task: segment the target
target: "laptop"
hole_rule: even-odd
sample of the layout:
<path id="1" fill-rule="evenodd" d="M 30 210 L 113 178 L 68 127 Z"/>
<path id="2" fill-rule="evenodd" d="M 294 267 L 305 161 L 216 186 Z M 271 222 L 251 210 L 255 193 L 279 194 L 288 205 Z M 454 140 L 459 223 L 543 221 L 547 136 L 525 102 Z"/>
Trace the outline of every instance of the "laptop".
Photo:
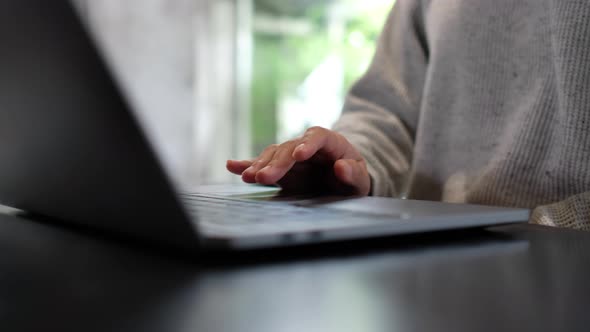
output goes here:
<path id="1" fill-rule="evenodd" d="M 0 2 L 0 177 L 0 204 L 71 224 L 132 237 L 155 244 L 197 252 L 210 248 L 239 250 L 357 239 L 528 221 L 529 210 L 368 197 L 339 200 L 321 198 L 289 201 L 248 198 L 234 193 L 227 188 L 216 193 L 180 193 L 162 166 L 150 142 L 122 94 L 101 55 L 70 1 L 8 0 Z"/>

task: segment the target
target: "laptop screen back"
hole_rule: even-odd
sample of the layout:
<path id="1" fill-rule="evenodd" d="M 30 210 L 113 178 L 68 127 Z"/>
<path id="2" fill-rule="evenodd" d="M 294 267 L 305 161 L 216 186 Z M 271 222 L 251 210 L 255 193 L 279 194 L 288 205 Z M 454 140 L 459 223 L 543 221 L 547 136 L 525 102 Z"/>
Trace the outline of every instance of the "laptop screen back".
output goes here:
<path id="1" fill-rule="evenodd" d="M 0 204 L 78 224 L 101 228 L 164 243 L 184 247 L 196 245 L 193 228 L 176 199 L 169 180 L 164 173 L 100 56 L 69 1 L 21 0 L 0 1 L 0 142 Z"/>

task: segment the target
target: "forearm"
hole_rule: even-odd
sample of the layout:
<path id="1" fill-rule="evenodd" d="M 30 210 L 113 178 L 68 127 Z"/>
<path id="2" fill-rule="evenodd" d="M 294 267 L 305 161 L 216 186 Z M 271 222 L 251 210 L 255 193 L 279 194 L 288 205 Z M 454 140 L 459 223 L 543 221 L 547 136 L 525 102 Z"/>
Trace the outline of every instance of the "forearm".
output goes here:
<path id="1" fill-rule="evenodd" d="M 346 137 L 359 150 L 366 160 L 369 172 L 373 180 L 372 194 L 378 196 L 399 196 L 404 193 L 405 181 L 410 170 L 413 151 L 413 142 L 419 116 L 421 99 L 427 65 L 427 47 L 423 29 L 421 1 L 412 0 L 398 0 L 389 17 L 380 38 L 375 56 L 371 65 L 367 72 L 352 88 L 346 99 L 341 119 L 335 124 L 334 129 Z"/>
<path id="2" fill-rule="evenodd" d="M 348 105 L 349 109 L 356 108 L 360 111 L 345 113 L 333 128 L 343 135 L 356 147 L 366 160 L 369 173 L 373 181 L 371 192 L 373 196 L 399 197 L 404 191 L 404 185 L 411 165 L 413 141 L 409 132 L 397 117 L 375 105 L 362 100 L 349 98 Z"/>

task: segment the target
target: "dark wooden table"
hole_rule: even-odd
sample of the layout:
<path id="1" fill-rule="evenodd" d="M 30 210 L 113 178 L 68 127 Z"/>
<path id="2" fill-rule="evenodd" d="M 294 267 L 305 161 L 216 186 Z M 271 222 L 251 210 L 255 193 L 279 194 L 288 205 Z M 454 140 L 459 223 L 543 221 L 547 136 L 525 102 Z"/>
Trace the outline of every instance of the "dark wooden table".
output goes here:
<path id="1" fill-rule="evenodd" d="M 234 256 L 210 255 L 200 259 L 177 256 L 46 223 L 0 214 L 0 331 L 166 331 L 237 331 L 241 332 L 320 331 L 590 331 L 590 234 L 528 225 L 498 227 L 487 230 L 456 232 L 376 240 L 284 250 L 270 250 Z"/>

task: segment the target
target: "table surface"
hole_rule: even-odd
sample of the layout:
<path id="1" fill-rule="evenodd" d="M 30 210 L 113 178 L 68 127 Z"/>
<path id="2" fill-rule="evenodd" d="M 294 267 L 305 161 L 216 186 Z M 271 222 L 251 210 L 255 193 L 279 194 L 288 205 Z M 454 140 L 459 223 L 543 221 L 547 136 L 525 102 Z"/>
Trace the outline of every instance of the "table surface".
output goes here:
<path id="1" fill-rule="evenodd" d="M 450 232 L 290 249 L 271 250 L 235 255 L 211 255 L 197 259 L 173 255 L 88 233 L 0 213 L 0 331 L 257 331 L 454 331 L 590 331 L 590 233 L 529 225 L 502 226 L 485 230 Z"/>

